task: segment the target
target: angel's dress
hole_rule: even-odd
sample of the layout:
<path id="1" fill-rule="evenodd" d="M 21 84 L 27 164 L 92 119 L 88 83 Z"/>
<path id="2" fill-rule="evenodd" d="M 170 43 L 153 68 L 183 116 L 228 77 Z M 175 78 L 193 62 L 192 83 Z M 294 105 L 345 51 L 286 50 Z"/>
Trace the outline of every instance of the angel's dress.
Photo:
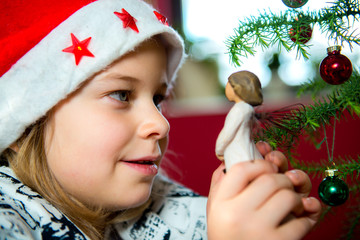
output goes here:
<path id="1" fill-rule="evenodd" d="M 262 155 L 258 151 L 254 143 L 251 138 L 251 133 L 252 123 L 254 115 L 254 111 L 253 107 L 245 102 L 242 101 L 235 104 L 234 105 L 229 112 L 225 120 L 224 126 L 219 135 L 216 142 L 216 154 L 224 157 L 225 162 L 226 170 L 229 170 L 231 166 L 237 163 L 257 159 L 263 159 Z"/>

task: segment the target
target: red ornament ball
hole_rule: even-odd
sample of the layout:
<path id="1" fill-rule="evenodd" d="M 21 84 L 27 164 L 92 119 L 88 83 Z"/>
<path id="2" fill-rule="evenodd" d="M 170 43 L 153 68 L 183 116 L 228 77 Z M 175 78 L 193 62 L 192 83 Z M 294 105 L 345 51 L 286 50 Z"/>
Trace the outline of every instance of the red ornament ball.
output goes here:
<path id="1" fill-rule="evenodd" d="M 307 3 L 309 1 L 307 0 L 282 0 L 283 3 L 287 6 L 291 8 L 297 8 L 301 7 Z"/>
<path id="2" fill-rule="evenodd" d="M 328 51 L 328 56 L 324 58 L 320 65 L 320 75 L 324 81 L 330 84 L 334 85 L 338 85 L 343 83 L 349 79 L 352 73 L 352 64 L 350 60 L 345 56 L 340 53 L 342 47 L 338 46 L 332 46 L 334 47 L 330 47 L 326 50 Z"/>
<path id="3" fill-rule="evenodd" d="M 297 41 L 304 44 L 308 42 L 311 38 L 312 34 L 312 29 L 310 25 L 305 26 L 295 27 L 290 28 L 289 33 L 289 35 L 292 41 L 295 42 Z"/>

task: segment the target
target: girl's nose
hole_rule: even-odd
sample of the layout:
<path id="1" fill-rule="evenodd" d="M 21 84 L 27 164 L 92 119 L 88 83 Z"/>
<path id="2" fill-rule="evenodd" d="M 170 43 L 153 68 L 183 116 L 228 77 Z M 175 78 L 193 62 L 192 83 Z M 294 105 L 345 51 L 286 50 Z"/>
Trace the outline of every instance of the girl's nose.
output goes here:
<path id="1" fill-rule="evenodd" d="M 139 135 L 143 138 L 150 138 L 161 139 L 167 136 L 170 129 L 170 126 L 168 121 L 167 120 L 155 105 L 153 105 L 151 109 L 142 113 L 142 118 L 141 122 L 142 122 L 139 128 Z"/>

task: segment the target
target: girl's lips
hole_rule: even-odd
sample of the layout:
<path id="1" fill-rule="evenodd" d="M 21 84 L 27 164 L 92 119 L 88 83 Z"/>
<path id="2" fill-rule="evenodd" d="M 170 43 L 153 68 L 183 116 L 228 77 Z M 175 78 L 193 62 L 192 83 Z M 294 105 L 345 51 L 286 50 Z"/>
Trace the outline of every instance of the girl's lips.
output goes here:
<path id="1" fill-rule="evenodd" d="M 151 157 L 149 158 L 145 158 L 133 160 L 123 160 L 122 162 L 128 166 L 145 175 L 153 175 L 155 176 L 158 172 L 158 165 L 156 164 L 158 161 L 159 157 L 154 157 L 156 158 Z"/>
<path id="2" fill-rule="evenodd" d="M 153 161 L 151 164 L 145 163 L 147 164 L 136 162 L 125 162 L 127 161 L 123 162 L 123 163 L 141 173 L 145 175 L 156 175 L 158 172 L 158 166 Z"/>

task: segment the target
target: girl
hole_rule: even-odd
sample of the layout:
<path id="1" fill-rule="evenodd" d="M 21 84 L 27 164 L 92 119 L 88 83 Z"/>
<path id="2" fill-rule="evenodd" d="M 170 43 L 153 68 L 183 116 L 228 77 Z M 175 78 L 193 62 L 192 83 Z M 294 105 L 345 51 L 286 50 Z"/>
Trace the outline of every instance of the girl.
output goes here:
<path id="1" fill-rule="evenodd" d="M 165 98 L 184 56 L 182 40 L 174 30 L 168 26 L 165 17 L 140 0 L 74 0 L 52 1 L 34 0 L 30 3 L 19 0 L 2 1 L 2 33 L 0 41 L 2 47 L 0 74 L 0 151 L 3 165 L 0 169 L 0 236 L 6 239 L 185 239 L 207 238 L 206 233 L 212 239 L 253 239 L 257 231 L 250 231 L 248 226 L 237 218 L 251 218 L 253 225 L 264 230 L 258 237 L 268 236 L 293 239 L 305 235 L 315 223 L 319 212 L 319 201 L 306 197 L 311 189 L 309 180 L 303 172 L 277 174 L 287 170 L 286 158 L 278 152 L 270 152 L 269 145 L 263 144 L 258 146 L 266 161 L 255 161 L 251 164 L 236 165 L 225 177 L 222 173 L 222 164 L 215 172 L 205 215 L 206 199 L 157 175 L 163 154 L 166 148 L 169 125 L 160 110 L 161 103 Z M 256 196 L 261 207 L 243 201 Z M 263 222 L 262 214 L 272 215 L 277 215 Z M 285 201 L 280 212 L 275 208 Z M 268 191 L 261 191 L 265 186 Z"/>
<path id="2" fill-rule="evenodd" d="M 258 159 L 262 159 L 262 156 L 256 148 L 251 138 L 252 123 L 254 116 L 254 110 L 252 106 L 257 106 L 262 104 L 263 98 L 261 91 L 261 84 L 257 76 L 250 72 L 246 71 L 240 71 L 229 76 L 225 90 L 225 94 L 229 101 L 235 102 L 235 104 L 229 112 L 226 118 L 224 126 L 219 135 L 216 144 L 216 154 L 219 159 L 224 159 L 226 168 L 228 170 L 235 164 L 240 162 Z"/>

